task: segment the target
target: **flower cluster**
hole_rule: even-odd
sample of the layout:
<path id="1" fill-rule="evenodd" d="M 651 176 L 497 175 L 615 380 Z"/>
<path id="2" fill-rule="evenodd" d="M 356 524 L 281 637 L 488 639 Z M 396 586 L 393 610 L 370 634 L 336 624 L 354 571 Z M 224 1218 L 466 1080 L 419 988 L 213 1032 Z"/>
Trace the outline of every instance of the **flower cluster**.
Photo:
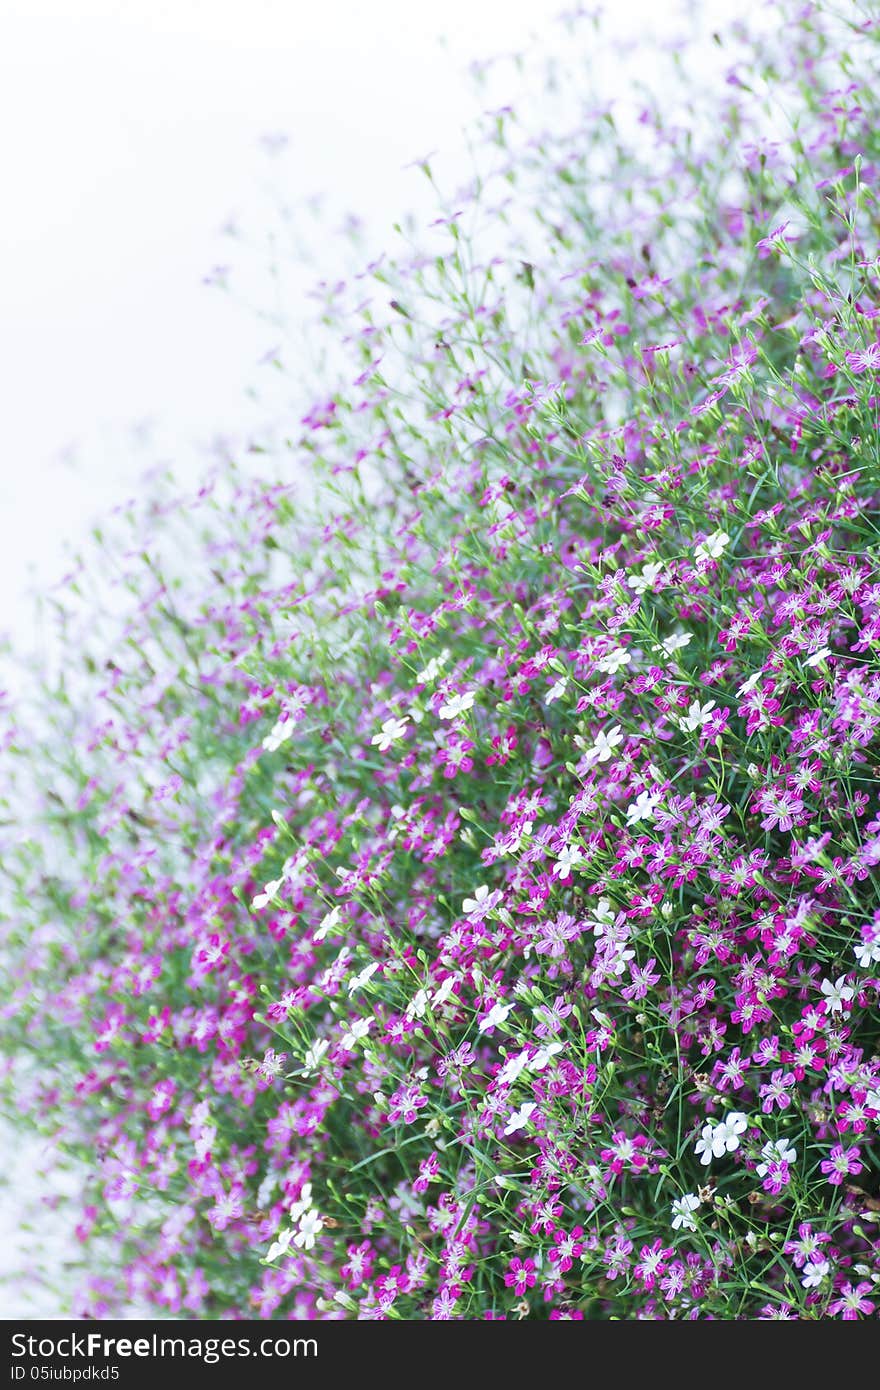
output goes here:
<path id="1" fill-rule="evenodd" d="M 449 200 L 420 245 L 322 293 L 352 356 L 350 372 L 278 442 L 278 480 L 223 465 L 195 499 L 163 494 L 130 515 L 136 538 L 112 543 L 110 572 L 123 574 L 112 642 L 99 633 L 89 568 L 71 577 L 62 610 L 70 671 L 7 724 L 2 874 L 11 901 L 1 1002 L 16 1103 L 74 1165 L 84 1273 L 72 1310 L 96 1317 L 145 1303 L 159 1316 L 421 1318 L 861 1318 L 880 1309 L 878 992 L 880 988 L 880 536 L 879 532 L 880 113 L 872 63 L 878 25 L 775 4 L 780 40 L 735 26 L 718 38 L 725 82 L 690 80 L 683 115 L 664 111 L 671 84 L 641 96 L 632 126 L 590 114 L 565 135 L 518 124 L 506 108 L 487 117 L 479 177 Z"/>

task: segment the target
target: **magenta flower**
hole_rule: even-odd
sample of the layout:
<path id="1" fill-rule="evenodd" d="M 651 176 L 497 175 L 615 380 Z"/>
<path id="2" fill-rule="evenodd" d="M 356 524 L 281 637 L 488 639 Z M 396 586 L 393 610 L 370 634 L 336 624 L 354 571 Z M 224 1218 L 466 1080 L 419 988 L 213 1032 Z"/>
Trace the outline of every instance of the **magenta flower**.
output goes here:
<path id="1" fill-rule="evenodd" d="M 880 342 L 876 342 L 863 349 L 847 351 L 845 355 L 846 361 L 854 373 L 859 374 L 868 371 L 880 371 Z"/>
<path id="2" fill-rule="evenodd" d="M 640 1258 L 633 1270 L 634 1277 L 641 1282 L 646 1291 L 652 1289 L 657 1280 L 665 1271 L 666 1263 L 675 1253 L 674 1248 L 664 1246 L 662 1240 L 658 1239 L 649 1246 L 643 1246 L 640 1252 Z"/>
<path id="3" fill-rule="evenodd" d="M 643 968 L 639 966 L 634 962 L 630 962 L 629 966 L 631 983 L 621 989 L 621 993 L 624 998 L 631 1001 L 645 998 L 649 991 L 661 978 L 660 972 L 655 970 L 656 962 L 655 957 L 650 957 Z"/>
<path id="4" fill-rule="evenodd" d="M 537 1276 L 535 1262 L 528 1257 L 524 1261 L 519 1257 L 513 1257 L 504 1278 L 505 1286 L 513 1288 L 518 1297 L 526 1293 L 528 1289 L 534 1286 Z"/>
<path id="5" fill-rule="evenodd" d="M 844 1283 L 838 1293 L 837 1297 L 829 1306 L 828 1311 L 833 1316 L 838 1316 L 845 1320 L 854 1320 L 872 1313 L 875 1308 L 875 1303 L 865 1295 L 875 1292 L 874 1286 L 866 1281 L 862 1281 L 855 1285 L 849 1282 Z"/>
<path id="6" fill-rule="evenodd" d="M 841 1144 L 836 1144 L 831 1148 L 829 1158 L 821 1161 L 820 1168 L 830 1184 L 837 1186 L 841 1185 L 847 1177 L 857 1176 L 864 1169 L 864 1165 L 860 1160 L 861 1156 L 859 1148 L 855 1145 L 845 1149 Z"/>

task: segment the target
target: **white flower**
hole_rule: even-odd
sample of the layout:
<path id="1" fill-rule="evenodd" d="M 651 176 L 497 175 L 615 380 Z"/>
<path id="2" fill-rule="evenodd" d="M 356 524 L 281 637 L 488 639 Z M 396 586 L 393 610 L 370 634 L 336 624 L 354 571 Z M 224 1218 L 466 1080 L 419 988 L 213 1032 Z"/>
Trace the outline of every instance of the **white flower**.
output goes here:
<path id="1" fill-rule="evenodd" d="M 495 851 L 499 857 L 515 855 L 519 850 L 524 839 L 531 834 L 534 823 L 530 820 L 523 822 L 508 834 L 496 837 L 494 843 Z"/>
<path id="2" fill-rule="evenodd" d="M 741 1112 L 731 1112 L 726 1118 L 717 1123 L 707 1123 L 702 1128 L 700 1137 L 695 1147 L 695 1153 L 700 1157 L 702 1165 L 708 1165 L 713 1157 L 719 1158 L 738 1149 L 740 1144 L 740 1137 L 748 1127 L 748 1117 Z"/>
<path id="3" fill-rule="evenodd" d="M 833 1013 L 842 1012 L 845 1004 L 852 1000 L 855 994 L 854 988 L 846 982 L 846 976 L 842 975 L 833 983 L 828 979 L 823 980 L 821 984 L 821 992 L 825 995 L 829 1010 Z"/>
<path id="4" fill-rule="evenodd" d="M 309 850 L 300 850 L 286 860 L 282 868 L 282 877 L 283 881 L 295 888 L 303 886 L 307 883 L 308 866 L 310 854 Z"/>
<path id="5" fill-rule="evenodd" d="M 560 676 L 550 688 L 545 697 L 545 704 L 553 703 L 561 697 L 567 688 L 568 680 L 567 676 Z"/>
<path id="6" fill-rule="evenodd" d="M 831 1272 L 831 1266 L 828 1260 L 812 1258 L 805 1266 L 801 1282 L 804 1288 L 809 1289 L 818 1288 Z"/>
<path id="7" fill-rule="evenodd" d="M 681 1197 L 673 1200 L 671 1204 L 673 1214 L 671 1223 L 673 1229 L 685 1229 L 691 1231 L 696 1231 L 697 1227 L 693 1214 L 701 1205 L 699 1197 L 691 1193 L 686 1193 Z"/>
<path id="8" fill-rule="evenodd" d="M 385 752 L 395 742 L 400 740 L 404 735 L 409 721 L 407 716 L 401 718 L 391 718 L 383 722 L 380 732 L 371 737 L 371 744 L 377 747 L 379 752 Z"/>
<path id="9" fill-rule="evenodd" d="M 314 1208 L 304 1212 L 300 1217 L 298 1230 L 292 1241 L 297 1247 L 308 1251 L 314 1247 L 317 1236 L 323 1228 L 324 1224 L 318 1212 Z"/>
<path id="10" fill-rule="evenodd" d="M 266 884 L 262 892 L 256 895 L 253 899 L 251 904 L 253 909 L 258 910 L 266 906 L 276 896 L 282 885 L 284 879 L 277 879 Z"/>
<path id="11" fill-rule="evenodd" d="M 539 1049 L 529 1064 L 529 1069 L 536 1072 L 543 1070 L 549 1063 L 553 1057 L 563 1050 L 563 1044 L 556 1042 L 546 1044 L 546 1045 Z"/>
<path id="12" fill-rule="evenodd" d="M 770 1163 L 783 1163 L 790 1164 L 796 1161 L 797 1155 L 796 1149 L 792 1146 L 788 1140 L 784 1139 L 766 1142 L 761 1151 L 761 1157 L 763 1162 L 757 1165 L 756 1170 L 757 1175 L 762 1178 L 768 1174 Z"/>
<path id="13" fill-rule="evenodd" d="M 349 979 L 347 987 L 349 996 L 351 996 L 359 989 L 364 988 L 379 968 L 379 962 L 374 962 L 365 967 L 358 973 Z"/>
<path id="14" fill-rule="evenodd" d="M 496 1081 L 498 1085 L 512 1085 L 529 1065 L 528 1053 L 524 1050 L 515 1056 L 507 1059 L 497 1076 Z"/>
<path id="15" fill-rule="evenodd" d="M 490 1012 L 480 1021 L 478 1032 L 484 1033 L 503 1024 L 516 1005 L 510 1004 L 502 1004 L 498 1002 L 492 1006 Z"/>
<path id="16" fill-rule="evenodd" d="M 710 1123 L 706 1123 L 702 1128 L 700 1137 L 695 1146 L 695 1154 L 699 1157 L 702 1164 L 707 1165 L 710 1163 L 713 1155 L 713 1142 L 714 1126 Z"/>
<path id="17" fill-rule="evenodd" d="M 699 700 L 694 700 L 689 707 L 687 714 L 676 718 L 679 726 L 684 732 L 693 732 L 703 727 L 710 720 L 712 711 L 717 703 L 713 700 L 701 705 Z"/>
<path id="18" fill-rule="evenodd" d="M 818 665 L 831 655 L 831 649 L 827 647 L 823 647 L 805 659 L 804 665 L 807 667 L 813 667 Z"/>
<path id="19" fill-rule="evenodd" d="M 599 937 L 603 935 L 607 927 L 612 926 L 616 919 L 616 914 L 612 909 L 610 900 L 603 896 L 592 911 L 591 919 L 595 936 Z"/>
<path id="20" fill-rule="evenodd" d="M 445 700 L 438 710 L 438 715 L 441 719 L 448 720 L 455 719 L 472 708 L 475 699 L 474 692 L 469 691 L 461 694 L 455 692 Z"/>
<path id="21" fill-rule="evenodd" d="M 431 658 L 423 670 L 417 674 L 416 679 L 417 683 L 424 684 L 432 682 L 438 677 L 449 658 L 450 653 L 448 649 L 444 649 L 439 655 Z"/>
<path id="22" fill-rule="evenodd" d="M 256 1197 L 256 1205 L 259 1210 L 265 1210 L 269 1204 L 273 1193 L 277 1185 L 277 1174 L 270 1171 L 263 1178 L 258 1189 Z"/>
<path id="23" fill-rule="evenodd" d="M 632 589 L 636 594 L 642 594 L 654 587 L 657 579 L 663 571 L 664 567 L 661 562 L 650 562 L 642 567 L 639 575 L 633 574 L 629 575 L 626 581 L 628 587 Z"/>
<path id="24" fill-rule="evenodd" d="M 762 676 L 763 672 L 759 670 L 747 679 L 737 690 L 737 697 L 741 698 L 750 693 L 755 687 Z"/>
<path id="25" fill-rule="evenodd" d="M 293 718 L 287 717 L 276 722 L 269 734 L 262 739 L 262 748 L 266 751 L 273 752 L 292 736 L 296 722 Z"/>
<path id="26" fill-rule="evenodd" d="M 692 641 L 692 634 L 680 630 L 674 632 L 652 648 L 654 654 L 664 655 L 671 658 L 677 651 L 687 646 Z"/>
<path id="27" fill-rule="evenodd" d="M 627 825 L 636 824 L 643 820 L 651 820 L 656 807 L 662 799 L 662 793 L 645 791 L 640 793 L 635 802 L 627 808 Z"/>
<path id="28" fill-rule="evenodd" d="M 612 973 L 619 977 L 623 975 L 627 968 L 629 961 L 635 957 L 635 952 L 631 949 L 619 949 L 610 963 L 609 967 Z"/>
<path id="29" fill-rule="evenodd" d="M 330 931 L 335 931 L 339 924 L 341 915 L 340 907 L 337 905 L 332 908 L 330 912 L 323 917 L 314 935 L 315 942 L 323 940 Z"/>
<path id="30" fill-rule="evenodd" d="M 432 1006 L 435 1010 L 441 1007 L 454 994 L 454 988 L 458 977 L 454 975 L 448 975 L 434 992 L 431 1000 Z"/>
<path id="31" fill-rule="evenodd" d="M 560 882 L 567 882 L 571 875 L 572 869 L 577 867 L 584 862 L 584 856 L 582 850 L 576 846 L 565 845 L 561 851 L 557 860 L 552 867 L 551 871 L 552 875 L 559 878 Z"/>
<path id="32" fill-rule="evenodd" d="M 733 1153 L 739 1148 L 741 1135 L 748 1129 L 748 1116 L 740 1112 L 731 1112 L 721 1123 L 716 1126 L 713 1135 L 713 1153 L 716 1157 L 720 1157 L 725 1153 Z"/>
<path id="33" fill-rule="evenodd" d="M 311 1182 L 307 1182 L 303 1186 L 300 1193 L 300 1197 L 291 1204 L 290 1211 L 290 1217 L 292 1222 L 297 1222 L 303 1213 L 310 1209 L 312 1204 L 312 1186 Z"/>
<path id="34" fill-rule="evenodd" d="M 623 648 L 618 647 L 606 654 L 596 662 L 596 668 L 601 672 L 612 675 L 630 663 L 632 659 L 631 654 Z"/>
<path id="35" fill-rule="evenodd" d="M 409 1003 L 405 1011 L 405 1015 L 408 1019 L 424 1017 L 428 1003 L 428 996 L 426 991 L 422 988 L 420 988 Z"/>
<path id="36" fill-rule="evenodd" d="M 720 558 L 730 543 L 730 536 L 722 530 L 714 531 L 704 542 L 697 545 L 695 552 L 696 561 L 714 560 Z"/>
<path id="37" fill-rule="evenodd" d="M 318 1069 L 323 1058 L 330 1048 L 329 1040 L 318 1040 L 308 1049 L 305 1055 L 303 1067 L 299 1073 L 304 1077 L 308 1077 Z"/>
<path id="38" fill-rule="evenodd" d="M 526 1102 L 516 1111 L 512 1113 L 508 1120 L 503 1133 L 506 1137 L 526 1127 L 532 1114 L 536 1108 L 536 1102 Z"/>
<path id="39" fill-rule="evenodd" d="M 624 741 L 624 736 L 619 725 L 614 725 L 608 732 L 600 731 L 592 747 L 587 750 L 586 756 L 589 761 L 607 762 L 611 758 L 616 747 Z"/>
<path id="40" fill-rule="evenodd" d="M 864 969 L 870 968 L 873 964 L 880 963 L 880 936 L 873 942 L 861 940 L 854 945 L 853 949 L 859 966 Z"/>
<path id="41" fill-rule="evenodd" d="M 266 1256 L 266 1262 L 272 1262 L 280 1256 L 287 1253 L 293 1236 L 292 1230 L 285 1230 L 279 1234 L 275 1241 L 271 1244 Z"/>
<path id="42" fill-rule="evenodd" d="M 490 895 L 490 888 L 486 885 L 480 885 L 476 890 L 473 898 L 465 898 L 462 903 L 462 911 L 469 916 L 479 912 L 483 907 Z"/>
<path id="43" fill-rule="evenodd" d="M 356 1044 L 366 1038 L 372 1026 L 373 1020 L 358 1019 L 353 1022 L 350 1028 L 341 1039 L 341 1046 L 347 1051 L 353 1051 Z"/>

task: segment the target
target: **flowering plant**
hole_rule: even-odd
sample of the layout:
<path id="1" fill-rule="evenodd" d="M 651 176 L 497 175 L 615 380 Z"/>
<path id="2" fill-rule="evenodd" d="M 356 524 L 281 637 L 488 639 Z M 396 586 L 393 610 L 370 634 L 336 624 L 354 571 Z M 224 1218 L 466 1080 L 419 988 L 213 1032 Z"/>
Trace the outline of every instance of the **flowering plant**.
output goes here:
<path id="1" fill-rule="evenodd" d="M 489 116 L 475 187 L 456 194 L 416 251 L 372 266 L 373 298 L 332 290 L 354 360 L 347 379 L 306 413 L 297 439 L 279 446 L 279 482 L 224 467 L 195 499 L 166 495 L 129 514 L 136 540 L 110 544 L 125 574 L 114 642 L 96 637 L 90 566 L 71 578 L 62 615 L 70 672 L 8 721 L 3 872 L 14 908 L 5 938 L 4 1031 L 16 1101 L 73 1161 L 83 1184 L 78 1230 L 90 1266 L 72 1306 L 96 1316 L 139 1302 L 160 1315 L 398 1318 L 857 1318 L 877 1311 L 880 907 L 872 871 L 880 860 L 880 663 L 878 383 L 880 119 L 871 68 L 878 23 L 779 3 L 781 41 L 734 26 L 717 38 L 727 84 L 705 97 L 695 76 L 668 118 L 660 96 L 641 95 L 632 129 L 593 107 L 568 135 L 530 130 L 505 109 Z"/>

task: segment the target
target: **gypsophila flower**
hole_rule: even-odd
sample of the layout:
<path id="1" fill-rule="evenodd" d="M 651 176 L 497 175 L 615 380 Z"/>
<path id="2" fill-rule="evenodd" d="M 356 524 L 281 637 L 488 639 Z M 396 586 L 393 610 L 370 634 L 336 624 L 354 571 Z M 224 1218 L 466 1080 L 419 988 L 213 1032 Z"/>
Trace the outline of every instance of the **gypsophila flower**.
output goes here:
<path id="1" fill-rule="evenodd" d="M 738 687 L 736 693 L 738 698 L 742 698 L 750 693 L 755 689 L 762 677 L 762 672 L 760 671 L 754 673 L 744 682 Z"/>
<path id="2" fill-rule="evenodd" d="M 341 909 L 336 905 L 331 911 L 324 915 L 319 925 L 314 934 L 314 940 L 317 942 L 324 940 L 328 933 L 336 931 L 339 928 L 341 920 Z"/>
<path id="3" fill-rule="evenodd" d="M 845 355 L 846 361 L 853 372 L 857 374 L 868 371 L 875 371 L 880 372 L 880 342 L 874 342 L 867 348 L 847 351 Z"/>
<path id="4" fill-rule="evenodd" d="M 633 825 L 645 820 L 649 821 L 653 819 L 654 812 L 662 799 L 662 793 L 645 791 L 639 793 L 635 801 L 627 809 L 627 825 Z"/>
<path id="5" fill-rule="evenodd" d="M 734 1152 L 739 1148 L 741 1135 L 745 1132 L 748 1126 L 748 1117 L 741 1112 L 731 1112 L 722 1120 L 714 1124 L 710 1123 L 703 1126 L 695 1151 L 705 1166 L 712 1160 Z"/>
<path id="6" fill-rule="evenodd" d="M 475 891 L 473 897 L 465 898 L 462 903 L 462 910 L 470 919 L 481 919 L 499 903 L 502 895 L 498 892 L 492 892 L 487 885 L 480 885 Z"/>
<path id="7" fill-rule="evenodd" d="M 703 1165 L 707 1165 L 711 1162 L 713 1155 L 713 1146 L 714 1126 L 710 1123 L 702 1127 L 699 1138 L 695 1146 L 695 1153 Z"/>
<path id="8" fill-rule="evenodd" d="M 504 1024 L 516 1005 L 495 1003 L 488 1012 L 479 1022 L 479 1033 L 487 1033 Z"/>
<path id="9" fill-rule="evenodd" d="M 831 1266 L 828 1260 L 820 1258 L 813 1258 L 804 1266 L 801 1281 L 804 1288 L 810 1290 L 819 1289 L 831 1274 Z"/>
<path id="10" fill-rule="evenodd" d="M 842 1286 L 836 1299 L 829 1304 L 828 1311 L 833 1316 L 839 1316 L 846 1320 L 854 1320 L 862 1316 L 867 1316 L 875 1311 L 876 1304 L 865 1295 L 875 1292 L 873 1285 L 867 1281 L 862 1281 L 855 1285 L 846 1281 Z"/>
<path id="11" fill-rule="evenodd" d="M 379 752 L 386 752 L 392 744 L 400 740 L 405 734 L 409 721 L 405 715 L 401 718 L 391 718 L 383 722 L 380 732 L 371 737 L 371 744 L 377 747 Z"/>
<path id="12" fill-rule="evenodd" d="M 828 658 L 831 654 L 830 648 L 826 647 L 822 647 L 803 660 L 805 667 L 814 667 L 820 664 Z"/>
<path id="13" fill-rule="evenodd" d="M 321 1039 L 312 1044 L 307 1050 L 304 1057 L 303 1064 L 300 1074 L 305 1077 L 312 1075 L 320 1066 L 329 1049 L 329 1040 Z"/>
<path id="14" fill-rule="evenodd" d="M 544 698 L 546 704 L 555 703 L 564 693 L 568 686 L 568 678 L 562 675 L 550 686 Z"/>
<path id="15" fill-rule="evenodd" d="M 692 634 L 682 631 L 675 631 L 653 647 L 654 653 L 669 658 L 673 657 L 677 651 L 682 650 L 688 646 L 692 640 Z"/>
<path id="16" fill-rule="evenodd" d="M 860 1149 L 855 1145 L 846 1147 L 841 1144 L 834 1144 L 831 1149 L 828 1159 L 820 1161 L 820 1169 L 832 1186 L 840 1186 L 847 1178 L 854 1177 L 863 1171 L 864 1165 L 861 1161 Z"/>
<path id="17" fill-rule="evenodd" d="M 761 1154 L 762 1162 L 757 1165 L 756 1171 L 759 1177 L 766 1176 L 768 1164 L 774 1162 L 789 1164 L 796 1162 L 797 1152 L 787 1139 L 773 1141 L 769 1141 L 762 1147 Z"/>
<path id="18" fill-rule="evenodd" d="M 723 555 L 731 540 L 730 536 L 722 530 L 717 530 L 707 537 L 705 541 L 698 544 L 695 550 L 695 557 L 698 561 L 717 560 Z"/>
<path id="19" fill-rule="evenodd" d="M 529 1070 L 539 1072 L 543 1070 L 549 1065 L 553 1058 L 564 1050 L 562 1043 L 551 1043 L 540 1046 L 528 1064 Z"/>
<path id="20" fill-rule="evenodd" d="M 853 950 L 860 968 L 869 969 L 876 964 L 880 964 L 880 931 L 872 924 L 869 928 L 862 928 L 862 939 L 854 945 Z"/>
<path id="21" fill-rule="evenodd" d="M 260 910 L 274 900 L 283 885 L 283 880 L 279 879 L 268 882 L 261 893 L 257 894 L 252 900 L 251 906 L 256 910 Z"/>
<path id="22" fill-rule="evenodd" d="M 438 710 L 438 717 L 444 720 L 454 720 L 470 710 L 473 706 L 475 697 L 473 691 L 461 693 L 455 693 L 449 696 L 440 706 Z"/>
<path id="23" fill-rule="evenodd" d="M 692 1193 L 687 1193 L 678 1198 L 672 1200 L 672 1229 L 684 1229 L 690 1231 L 696 1231 L 697 1225 L 694 1215 L 701 1205 L 700 1198 Z"/>
<path id="24" fill-rule="evenodd" d="M 552 874 L 562 882 L 566 882 L 570 879 L 573 869 L 577 869 L 584 861 L 583 852 L 576 846 L 566 845 L 560 852 L 558 857 L 551 870 Z"/>
<path id="25" fill-rule="evenodd" d="M 441 653 L 431 658 L 423 669 L 416 675 L 416 681 L 420 684 L 430 683 L 436 680 L 441 673 L 450 658 L 450 653 L 449 649 L 444 649 Z"/>
<path id="26" fill-rule="evenodd" d="M 635 593 L 640 595 L 653 589 L 657 580 L 664 571 L 664 566 L 662 562 L 650 562 L 644 565 L 638 574 L 630 574 L 627 578 L 626 583 Z"/>
<path id="27" fill-rule="evenodd" d="M 352 1022 L 351 1026 L 343 1035 L 339 1043 L 346 1051 L 352 1051 L 358 1043 L 364 1041 L 368 1036 L 374 1020 L 368 1019 L 358 1019 Z"/>
<path id="28" fill-rule="evenodd" d="M 265 1258 L 270 1263 L 279 1258 L 288 1252 L 294 1233 L 292 1230 L 285 1230 L 279 1234 L 270 1246 Z"/>
<path id="29" fill-rule="evenodd" d="M 427 1011 L 429 999 L 426 989 L 420 988 L 406 1006 L 405 1017 L 412 1019 L 414 1018 L 419 1019 L 424 1017 Z"/>
<path id="30" fill-rule="evenodd" d="M 317 1237 L 324 1228 L 324 1223 L 316 1210 L 310 1209 L 302 1213 L 299 1218 L 298 1228 L 292 1240 L 295 1246 L 306 1251 L 313 1250 Z"/>
<path id="31" fill-rule="evenodd" d="M 847 983 L 846 975 L 841 975 L 833 982 L 827 978 L 821 982 L 821 991 L 825 998 L 826 1004 L 830 1012 L 839 1013 L 843 1011 L 846 1004 L 853 1000 L 855 993 L 854 987 Z"/>
<path id="32" fill-rule="evenodd" d="M 291 717 L 284 717 L 276 722 L 269 734 L 266 735 L 262 741 L 262 747 L 265 751 L 274 752 L 292 736 L 297 722 Z"/>
<path id="33" fill-rule="evenodd" d="M 587 750 L 586 755 L 587 760 L 603 763 L 611 758 L 615 750 L 623 741 L 624 737 L 619 725 L 615 725 L 610 729 L 599 733 L 591 747 Z"/>
<path id="34" fill-rule="evenodd" d="M 379 962 L 372 962 L 350 978 L 347 984 L 347 988 L 349 996 L 366 987 L 379 969 Z"/>
<path id="35" fill-rule="evenodd" d="M 693 732 L 702 728 L 709 722 L 712 712 L 715 707 L 715 701 L 709 701 L 703 704 L 696 700 L 691 703 L 686 714 L 678 718 L 679 727 L 685 732 Z"/>
<path id="36" fill-rule="evenodd" d="M 622 648 L 615 648 L 596 661 L 596 669 L 603 673 L 612 675 L 618 672 L 631 662 L 632 658 L 631 653 Z"/>
<path id="37" fill-rule="evenodd" d="M 525 1128 L 528 1124 L 536 1108 L 536 1102 L 526 1102 L 510 1115 L 503 1132 L 505 1138 Z"/>

